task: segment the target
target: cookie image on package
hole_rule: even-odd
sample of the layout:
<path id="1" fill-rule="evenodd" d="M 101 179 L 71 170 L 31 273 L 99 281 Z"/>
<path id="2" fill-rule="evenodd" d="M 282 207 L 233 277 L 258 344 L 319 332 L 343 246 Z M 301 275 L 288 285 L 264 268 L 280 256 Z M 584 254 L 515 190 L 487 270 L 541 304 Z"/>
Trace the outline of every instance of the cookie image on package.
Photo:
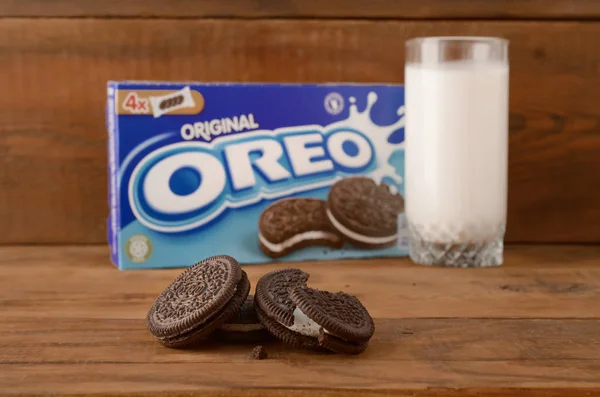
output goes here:
<path id="1" fill-rule="evenodd" d="M 192 346 L 204 340 L 217 329 L 227 322 L 236 317 L 247 298 L 250 290 L 250 283 L 246 274 L 235 259 L 229 256 L 223 255 L 208 258 L 190 267 L 176 278 L 156 299 L 149 311 L 146 318 L 149 331 L 165 346 L 173 348 L 183 348 Z"/>
<path id="2" fill-rule="evenodd" d="M 338 181 L 332 187 L 328 195 L 326 214 L 328 220 L 333 228 L 343 235 L 345 239 L 355 246 L 364 249 L 372 249 L 383 248 L 394 245 L 397 240 L 397 215 L 404 211 L 404 200 L 400 194 L 392 192 L 389 185 L 384 183 L 378 184 L 366 177 L 353 177 Z"/>
<path id="3" fill-rule="evenodd" d="M 249 295 L 244 303 L 235 317 L 225 323 L 215 332 L 214 336 L 219 340 L 223 342 L 241 344 L 254 344 L 269 341 L 273 339 L 272 335 L 268 332 L 258 319 L 254 306 L 254 295 Z"/>
<path id="4" fill-rule="evenodd" d="M 190 87 L 186 86 L 180 90 L 166 95 L 148 97 L 152 106 L 154 118 L 156 118 L 173 111 L 185 108 L 193 108 L 195 105 L 194 99 L 192 95 Z"/>
<path id="5" fill-rule="evenodd" d="M 297 269 L 283 269 L 266 274 L 260 279 L 257 285 L 255 297 L 255 307 L 259 319 L 270 333 L 284 342 L 295 347 L 319 351 L 327 351 L 348 354 L 359 354 L 365 350 L 375 330 L 374 322 L 368 312 L 356 297 L 342 292 L 334 293 L 309 288 L 306 284 L 309 275 Z"/>
<path id="6" fill-rule="evenodd" d="M 264 210 L 259 219 L 258 226 L 259 231 L 258 236 L 260 247 L 270 257 L 277 258 L 299 249 L 311 246 L 325 246 L 333 248 L 341 248 L 343 240 L 339 233 L 328 223 L 326 215 L 326 205 L 324 201 L 311 198 L 287 198 L 276 202 L 270 205 Z"/>

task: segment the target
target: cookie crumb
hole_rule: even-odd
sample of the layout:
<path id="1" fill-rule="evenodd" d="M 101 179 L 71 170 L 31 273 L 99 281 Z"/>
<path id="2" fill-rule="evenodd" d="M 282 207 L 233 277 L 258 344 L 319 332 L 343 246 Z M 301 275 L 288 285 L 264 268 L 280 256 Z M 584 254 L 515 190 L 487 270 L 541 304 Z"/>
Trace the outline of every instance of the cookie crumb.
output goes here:
<path id="1" fill-rule="evenodd" d="M 268 354 L 265 348 L 261 345 L 254 347 L 251 353 L 251 356 L 253 359 L 260 360 L 266 359 L 268 356 Z"/>

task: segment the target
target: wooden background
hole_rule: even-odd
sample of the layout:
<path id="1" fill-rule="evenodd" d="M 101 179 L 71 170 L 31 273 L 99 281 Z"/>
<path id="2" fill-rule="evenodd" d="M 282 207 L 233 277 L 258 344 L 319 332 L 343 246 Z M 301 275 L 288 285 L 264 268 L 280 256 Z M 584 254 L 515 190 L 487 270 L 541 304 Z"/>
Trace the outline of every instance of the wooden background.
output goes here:
<path id="1" fill-rule="evenodd" d="M 144 318 L 155 297 L 180 273 L 180 269 L 118 272 L 106 264 L 106 247 L 0 247 L 0 383 L 0 395 L 41 396 L 75 394 L 82 397 L 492 397 L 600 397 L 600 245 L 581 247 L 513 245 L 506 250 L 506 265 L 487 269 L 459 269 L 416 266 L 407 258 L 386 258 L 376 261 L 340 260 L 324 265 L 318 261 L 295 264 L 310 274 L 309 286 L 330 291 L 343 290 L 358 297 L 374 318 L 376 330 L 367 350 L 359 356 L 313 354 L 279 344 L 268 344 L 269 360 L 257 361 L 246 358 L 254 345 L 208 344 L 192 351 L 165 349 L 146 329 Z M 245 266 L 253 286 L 267 272 L 281 268 L 279 263 Z"/>
<path id="2" fill-rule="evenodd" d="M 372 82 L 403 82 L 404 40 L 419 35 L 493 35 L 510 39 L 511 82 L 509 214 L 507 240 L 511 242 L 600 242 L 600 0 L 493 0 L 255 0 L 56 0 L 0 0 L 0 244 L 43 243 L 106 243 L 107 194 L 106 133 L 104 114 L 106 80 L 133 79 L 219 81 L 305 82 L 343 81 Z"/>

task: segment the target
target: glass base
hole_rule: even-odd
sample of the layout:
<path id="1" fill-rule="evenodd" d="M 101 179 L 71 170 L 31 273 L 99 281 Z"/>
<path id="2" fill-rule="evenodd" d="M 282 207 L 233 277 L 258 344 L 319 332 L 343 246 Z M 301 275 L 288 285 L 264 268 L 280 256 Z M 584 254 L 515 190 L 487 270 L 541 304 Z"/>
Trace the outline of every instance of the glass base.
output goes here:
<path id="1" fill-rule="evenodd" d="M 494 239 L 487 239 L 481 242 L 450 243 L 429 241 L 420 238 L 418 234 L 410 232 L 410 257 L 413 262 L 424 265 L 433 265 L 457 267 L 487 267 L 498 266 L 503 263 L 503 246 L 504 228 L 498 233 L 498 237 Z"/>

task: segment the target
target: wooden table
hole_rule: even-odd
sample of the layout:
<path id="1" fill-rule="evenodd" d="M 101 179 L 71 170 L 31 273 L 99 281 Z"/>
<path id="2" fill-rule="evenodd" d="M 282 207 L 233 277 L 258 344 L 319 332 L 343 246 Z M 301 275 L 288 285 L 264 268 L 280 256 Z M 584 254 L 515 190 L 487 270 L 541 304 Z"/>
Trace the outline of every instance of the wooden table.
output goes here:
<path id="1" fill-rule="evenodd" d="M 145 330 L 144 315 L 155 297 L 182 269 L 120 272 L 109 263 L 105 246 L 87 247 L 0 247 L 0 394 L 80 394 L 160 396 L 342 396 L 346 395 L 407 396 L 481 396 L 486 395 L 587 396 L 600 393 L 600 246 L 512 246 L 507 249 L 505 266 L 492 269 L 459 269 L 418 267 L 405 259 L 365 260 L 295 264 L 311 274 L 309 282 L 315 288 L 346 291 L 359 297 L 375 318 L 376 332 L 367 351 L 360 356 L 320 355 L 291 349 L 277 343 L 267 346 L 269 358 L 260 362 L 247 357 L 253 346 L 210 345 L 192 352 L 165 349 Z M 245 266 L 254 285 L 262 274 L 283 265 Z"/>

